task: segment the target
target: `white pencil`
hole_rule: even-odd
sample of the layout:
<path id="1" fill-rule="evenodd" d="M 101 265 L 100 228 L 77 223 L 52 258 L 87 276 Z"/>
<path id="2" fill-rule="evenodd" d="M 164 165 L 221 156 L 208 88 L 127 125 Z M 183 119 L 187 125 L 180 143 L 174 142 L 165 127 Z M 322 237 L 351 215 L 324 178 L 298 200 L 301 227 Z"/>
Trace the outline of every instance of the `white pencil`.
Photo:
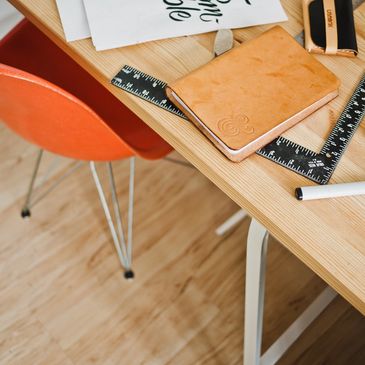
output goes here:
<path id="1" fill-rule="evenodd" d="M 300 187 L 295 189 L 295 195 L 298 200 L 309 200 L 340 197 L 359 195 L 365 194 L 365 181 L 361 182 L 345 183 L 329 185 L 313 186 Z"/>

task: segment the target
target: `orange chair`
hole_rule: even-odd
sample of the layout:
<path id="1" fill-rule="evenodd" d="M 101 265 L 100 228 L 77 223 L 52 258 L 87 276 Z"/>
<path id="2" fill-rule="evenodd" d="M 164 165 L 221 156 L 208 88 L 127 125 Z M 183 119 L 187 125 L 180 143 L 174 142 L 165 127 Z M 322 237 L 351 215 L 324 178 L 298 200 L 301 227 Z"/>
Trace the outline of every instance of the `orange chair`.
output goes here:
<path id="1" fill-rule="evenodd" d="M 131 279 L 134 275 L 131 268 L 132 256 L 132 235 L 135 155 L 147 159 L 160 159 L 173 149 L 137 117 L 30 23 L 25 20 L 12 30 L 0 43 L 0 98 L 0 117 L 13 131 L 41 148 L 21 216 L 30 216 L 29 205 L 34 182 L 40 163 L 43 149 L 63 156 L 89 161 L 92 173 L 120 261 L 125 270 L 125 277 Z M 130 157 L 129 204 L 127 238 L 122 227 L 111 161 Z M 95 166 L 94 161 L 108 161 L 108 169 L 116 226 L 113 221 Z"/>

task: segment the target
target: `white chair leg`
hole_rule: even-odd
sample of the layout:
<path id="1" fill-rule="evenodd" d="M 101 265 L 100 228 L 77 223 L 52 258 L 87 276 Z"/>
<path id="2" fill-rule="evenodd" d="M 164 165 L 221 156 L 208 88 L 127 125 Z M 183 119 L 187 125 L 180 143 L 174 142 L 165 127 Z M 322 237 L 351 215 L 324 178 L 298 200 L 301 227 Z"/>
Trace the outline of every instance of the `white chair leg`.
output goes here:
<path id="1" fill-rule="evenodd" d="M 117 238 L 118 246 L 120 246 L 120 257 L 122 257 L 121 262 L 124 267 L 129 266 L 127 258 L 127 250 L 122 219 L 121 218 L 119 202 L 117 198 L 115 183 L 114 176 L 111 163 L 107 164 L 109 179 L 110 187 L 112 196 L 112 200 L 114 209 L 114 216 L 116 220 L 117 230 L 115 233 L 118 233 Z M 112 219 L 107 217 L 109 224 L 113 224 Z M 112 232 L 113 238 L 114 234 Z"/>
<path id="2" fill-rule="evenodd" d="M 133 239 L 133 221 L 134 199 L 134 189 L 135 167 L 135 159 L 134 157 L 130 159 L 130 166 L 129 187 L 129 191 L 128 214 L 128 225 L 127 230 L 128 234 L 127 239 L 127 250 L 128 260 L 131 266 L 132 265 L 132 261 Z"/>
<path id="3" fill-rule="evenodd" d="M 121 264 L 125 270 L 124 275 L 126 279 L 134 279 L 134 274 L 131 268 L 132 260 L 133 236 L 132 237 L 133 215 L 134 185 L 135 163 L 135 159 L 134 157 L 130 159 L 129 195 L 128 214 L 127 237 L 127 243 L 126 243 L 124 230 L 121 217 L 119 203 L 117 197 L 113 172 L 111 163 L 108 163 L 108 172 L 114 212 L 114 216 L 116 223 L 116 228 L 104 193 L 104 191 L 98 175 L 94 162 L 90 162 L 90 167 L 104 212 L 106 217 L 115 247 Z"/>
<path id="4" fill-rule="evenodd" d="M 252 218 L 248 234 L 247 242 L 246 265 L 245 309 L 244 338 L 244 342 L 243 365 L 259 365 L 260 361 L 262 333 L 264 301 L 265 281 L 265 274 L 268 238 L 268 231 L 259 223 Z"/>
<path id="5" fill-rule="evenodd" d="M 215 230 L 216 235 L 221 236 L 223 235 L 230 230 L 241 221 L 247 217 L 249 215 L 242 209 L 241 209 L 235 213 L 216 229 L 216 232 Z"/>

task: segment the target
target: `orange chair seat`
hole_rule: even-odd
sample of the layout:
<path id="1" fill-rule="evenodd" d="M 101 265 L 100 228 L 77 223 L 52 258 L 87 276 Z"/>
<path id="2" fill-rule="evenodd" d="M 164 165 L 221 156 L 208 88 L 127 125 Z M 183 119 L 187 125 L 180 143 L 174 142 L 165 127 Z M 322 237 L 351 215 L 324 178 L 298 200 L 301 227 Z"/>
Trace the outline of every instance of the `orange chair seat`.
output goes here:
<path id="1" fill-rule="evenodd" d="M 118 135 L 139 155 L 144 158 L 151 159 L 161 158 L 170 152 L 172 148 L 107 90 L 33 25 L 28 20 L 23 20 L 8 34 L 0 42 L 0 62 L 25 71 L 40 77 L 62 88 L 75 96 L 86 104 Z M 77 115 L 74 122 L 77 123 Z"/>

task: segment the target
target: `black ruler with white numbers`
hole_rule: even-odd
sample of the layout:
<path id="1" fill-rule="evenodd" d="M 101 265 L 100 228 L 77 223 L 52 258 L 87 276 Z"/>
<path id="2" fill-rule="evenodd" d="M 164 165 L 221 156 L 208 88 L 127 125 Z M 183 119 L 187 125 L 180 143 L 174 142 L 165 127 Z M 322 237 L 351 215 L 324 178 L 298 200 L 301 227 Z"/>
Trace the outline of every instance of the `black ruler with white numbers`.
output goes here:
<path id="1" fill-rule="evenodd" d="M 111 81 L 112 84 L 147 101 L 173 113 L 187 120 L 189 119 L 173 104 L 168 99 L 165 92 L 166 83 L 132 67 L 125 65 L 122 69 Z"/>
<path id="2" fill-rule="evenodd" d="M 258 154 L 307 178 L 320 184 L 326 184 L 332 175 L 339 161 L 354 133 L 360 124 L 365 112 L 365 74 L 355 90 L 347 105 L 341 114 L 320 152 L 318 153 L 304 147 L 283 137 L 278 137 L 270 143 L 256 152 Z M 166 83 L 140 71 L 130 66 L 125 65 L 122 69 L 112 80 L 111 83 L 116 86 L 158 106 L 187 120 L 188 118 L 176 107 L 167 99 L 165 92 Z"/>

